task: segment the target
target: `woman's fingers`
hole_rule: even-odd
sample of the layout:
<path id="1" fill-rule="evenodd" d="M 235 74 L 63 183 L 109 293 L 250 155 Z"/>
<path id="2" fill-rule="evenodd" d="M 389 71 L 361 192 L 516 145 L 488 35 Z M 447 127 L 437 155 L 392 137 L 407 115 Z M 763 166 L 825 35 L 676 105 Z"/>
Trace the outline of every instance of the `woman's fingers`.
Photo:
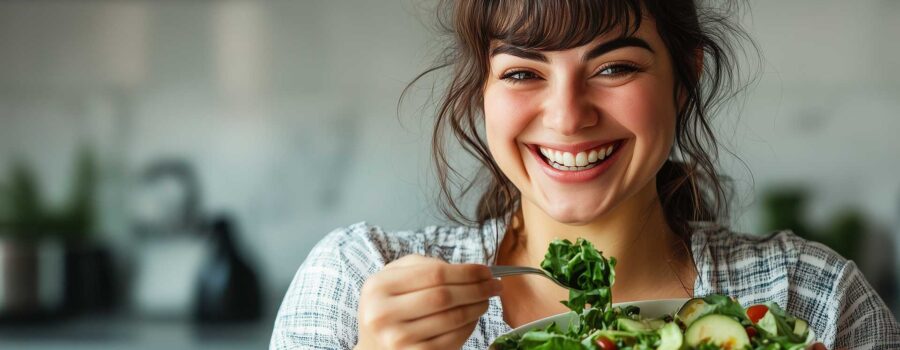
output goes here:
<path id="1" fill-rule="evenodd" d="M 417 350 L 446 349 L 459 349 L 471 335 L 477 324 L 477 320 L 451 331 L 429 339 L 411 348 Z"/>
<path id="2" fill-rule="evenodd" d="M 414 261 L 416 265 L 403 264 L 385 269 L 377 273 L 378 278 L 373 280 L 369 287 L 384 293 L 395 295 L 408 293 L 436 286 L 460 284 L 470 284 L 492 279 L 493 277 L 488 267 L 484 265 L 474 264 L 450 264 L 434 259 L 423 258 L 419 259 L 408 259 L 407 263 Z"/>
<path id="3" fill-rule="evenodd" d="M 418 335 L 416 342 L 422 342 L 448 333 L 452 333 L 462 327 L 478 320 L 482 314 L 486 312 L 489 306 L 489 301 L 478 302 L 478 303 L 460 306 L 408 322 L 401 327 L 405 327 L 407 332 Z"/>
<path id="4" fill-rule="evenodd" d="M 500 285 L 486 266 L 474 264 L 449 264 L 440 260 L 418 256 L 407 256 L 389 264 L 383 269 L 366 280 L 361 291 L 358 311 L 359 333 L 359 348 L 406 348 L 422 346 L 429 349 L 459 348 L 471 334 L 478 319 L 487 309 L 489 297 L 499 294 Z"/>
<path id="5" fill-rule="evenodd" d="M 490 297 L 498 295 L 502 288 L 502 283 L 494 278 L 476 283 L 460 285 L 448 285 L 428 288 L 392 298 L 384 307 L 390 310 L 399 320 L 412 320 L 449 310 L 457 307 L 487 301 Z M 411 309 L 410 305 L 418 306 Z"/>

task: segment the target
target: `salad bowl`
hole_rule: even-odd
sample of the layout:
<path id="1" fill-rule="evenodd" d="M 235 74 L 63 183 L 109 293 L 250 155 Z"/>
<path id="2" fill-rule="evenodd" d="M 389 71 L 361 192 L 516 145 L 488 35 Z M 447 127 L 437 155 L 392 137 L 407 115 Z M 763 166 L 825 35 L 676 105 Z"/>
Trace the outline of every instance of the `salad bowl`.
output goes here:
<path id="1" fill-rule="evenodd" d="M 606 258 L 589 241 L 579 238 L 575 243 L 559 239 L 552 241 L 540 266 L 546 272 L 546 276 L 569 288 L 569 299 L 560 302 L 572 311 L 526 324 L 496 338 L 489 348 L 498 350 L 549 349 L 585 350 L 636 349 L 676 350 L 698 349 L 741 350 L 805 350 L 815 337 L 807 321 L 791 315 L 774 302 L 744 305 L 732 296 L 715 294 L 689 299 L 670 299 L 612 303 L 612 285 L 614 281 L 616 261 L 615 257 Z"/>
<path id="2" fill-rule="evenodd" d="M 664 299 L 614 303 L 612 307 L 623 307 L 632 306 L 640 308 L 640 314 L 642 318 L 659 318 L 668 315 L 675 315 L 687 301 L 692 300 L 687 298 L 679 298 L 677 299 Z M 574 312 L 570 311 L 531 322 L 516 328 L 503 335 L 523 335 L 529 331 L 535 330 L 544 329 L 554 323 L 562 329 L 567 329 L 572 322 L 578 322 L 578 315 Z M 814 333 L 811 328 L 806 339 L 807 345 L 813 344 L 816 338 Z M 496 348 L 493 344 L 490 349 Z"/>

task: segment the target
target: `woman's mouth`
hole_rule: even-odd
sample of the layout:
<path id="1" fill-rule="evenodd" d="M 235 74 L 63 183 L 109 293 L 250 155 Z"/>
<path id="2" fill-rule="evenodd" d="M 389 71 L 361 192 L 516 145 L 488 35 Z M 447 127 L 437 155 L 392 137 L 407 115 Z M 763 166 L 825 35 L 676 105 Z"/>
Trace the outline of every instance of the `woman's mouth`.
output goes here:
<path id="1" fill-rule="evenodd" d="M 611 158 L 612 154 L 618 150 L 621 140 L 619 140 L 590 149 L 575 153 L 557 150 L 547 147 L 537 146 L 542 159 L 545 163 L 558 170 L 563 171 L 582 171 L 590 169 L 600 165 L 607 159 Z"/>
<path id="2" fill-rule="evenodd" d="M 610 142 L 606 142 L 599 145 L 594 144 L 570 146 L 566 145 L 555 147 L 536 145 L 530 145 L 531 152 L 541 163 L 541 168 L 546 175 L 555 180 L 564 183 L 577 183 L 594 180 L 612 166 L 613 162 L 618 158 L 619 150 L 625 145 L 626 139 L 620 139 Z"/>

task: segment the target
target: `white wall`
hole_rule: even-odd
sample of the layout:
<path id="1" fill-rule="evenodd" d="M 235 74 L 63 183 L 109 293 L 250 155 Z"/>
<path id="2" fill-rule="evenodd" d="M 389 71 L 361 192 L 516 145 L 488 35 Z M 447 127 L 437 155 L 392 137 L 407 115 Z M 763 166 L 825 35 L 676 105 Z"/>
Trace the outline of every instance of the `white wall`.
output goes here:
<path id="1" fill-rule="evenodd" d="M 731 116 L 723 124 L 723 135 L 726 139 L 733 137 L 733 149 L 749 165 L 759 189 L 776 182 L 806 182 L 815 186 L 814 216 L 821 217 L 839 206 L 850 204 L 858 205 L 877 216 L 877 220 L 895 225 L 900 211 L 900 181 L 896 175 L 900 167 L 900 143 L 894 135 L 900 128 L 900 46 L 895 44 L 900 28 L 896 18 L 900 11 L 900 3 L 893 1 L 796 1 L 786 2 L 754 2 L 747 25 L 767 59 L 757 86 L 747 98 L 745 109 L 739 119 Z M 734 177 L 747 178 L 742 170 L 734 170 Z"/>
<path id="2" fill-rule="evenodd" d="M 413 98 L 398 121 L 394 108 L 404 84 L 426 67 L 437 46 L 422 22 L 431 21 L 427 6 L 415 1 L 284 1 L 123 2 L 7 1 L 0 4 L 0 162 L 22 156 L 37 164 L 54 199 L 65 194 L 72 147 L 85 138 L 102 149 L 108 178 L 124 187 L 130 176 L 153 160 L 173 154 L 194 162 L 203 182 L 206 208 L 233 212 L 242 222 L 246 246 L 263 267 L 273 294 L 280 295 L 313 243 L 333 228 L 364 220 L 393 229 L 414 227 L 437 222 L 431 204 L 434 193 L 427 181 L 429 114 L 415 112 L 422 95 Z M 848 1 L 837 0 L 754 1 L 748 26 L 768 60 L 757 87 L 748 96 L 740 120 L 729 114 L 718 119 L 723 140 L 752 168 L 756 188 L 744 188 L 745 210 L 737 212 L 739 229 L 756 231 L 755 193 L 771 184 L 802 180 L 816 186 L 815 214 L 819 219 L 850 202 L 868 210 L 881 225 L 897 230 L 900 196 L 900 139 L 893 134 L 900 130 L 900 46 L 893 44 L 900 33 L 900 3 L 888 0 Z M 128 236 L 126 211 L 110 204 L 112 218 L 106 220 L 107 234 L 117 239 Z M 749 177 L 730 162 L 725 167 L 742 183 Z"/>

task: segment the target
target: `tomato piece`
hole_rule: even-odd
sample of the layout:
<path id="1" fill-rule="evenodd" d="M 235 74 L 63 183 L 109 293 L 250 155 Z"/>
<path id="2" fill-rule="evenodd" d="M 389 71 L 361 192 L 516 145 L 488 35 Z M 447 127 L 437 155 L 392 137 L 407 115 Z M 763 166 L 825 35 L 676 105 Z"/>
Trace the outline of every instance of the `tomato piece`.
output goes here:
<path id="1" fill-rule="evenodd" d="M 603 350 L 617 350 L 617 348 L 614 342 L 608 338 L 603 336 L 596 338 L 596 342 L 599 347 Z"/>
<path id="2" fill-rule="evenodd" d="M 748 317 L 754 324 L 758 322 L 761 318 L 763 318 L 768 311 L 768 307 L 764 305 L 755 305 L 750 307 L 745 311 Z"/>
<path id="3" fill-rule="evenodd" d="M 749 326 L 745 328 L 745 330 L 749 338 L 752 338 L 756 336 L 757 335 L 757 331 L 754 326 Z"/>

